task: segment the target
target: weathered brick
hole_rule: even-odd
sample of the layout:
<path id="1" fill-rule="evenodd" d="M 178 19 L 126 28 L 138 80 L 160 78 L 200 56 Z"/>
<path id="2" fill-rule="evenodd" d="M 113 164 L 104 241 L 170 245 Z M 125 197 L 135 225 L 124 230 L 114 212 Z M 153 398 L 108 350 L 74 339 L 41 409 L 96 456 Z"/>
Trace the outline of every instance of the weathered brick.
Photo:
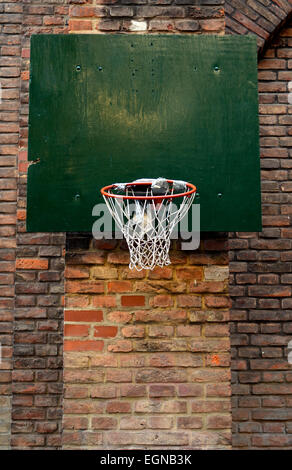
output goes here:
<path id="1" fill-rule="evenodd" d="M 100 322 L 103 318 L 103 314 L 101 310 L 67 310 L 69 309 L 65 310 L 65 321 L 78 322 Z"/>
<path id="2" fill-rule="evenodd" d="M 128 338 L 135 337 L 144 337 L 145 333 L 145 328 L 142 326 L 128 326 L 123 328 L 122 329 L 122 333 L 124 337 L 130 337 Z"/>
<path id="3" fill-rule="evenodd" d="M 117 427 L 117 423 L 118 423 L 117 419 L 109 417 L 94 417 L 92 420 L 92 428 L 95 429 L 116 429 Z M 84 429 L 85 429 L 89 426 L 87 425 Z"/>
<path id="4" fill-rule="evenodd" d="M 112 337 L 116 336 L 117 332 L 117 327 L 113 326 L 97 326 L 95 327 L 94 328 L 94 336 L 97 337 L 107 338 L 108 337 Z"/>
<path id="5" fill-rule="evenodd" d="M 48 260 L 44 259 L 32 258 L 25 258 L 23 259 L 17 259 L 16 262 L 16 268 L 19 269 L 37 269 L 35 270 L 42 269 L 40 270 L 48 269 Z"/>
<path id="6" fill-rule="evenodd" d="M 145 304 L 145 297 L 140 295 L 125 296 L 125 295 L 121 297 L 121 302 L 122 306 L 127 307 L 133 307 L 144 306 Z"/>
<path id="7" fill-rule="evenodd" d="M 67 351 L 80 351 L 78 352 L 87 351 L 101 351 L 103 348 L 103 341 L 90 341 L 92 340 L 85 341 L 81 341 L 77 340 L 73 341 L 66 340 L 65 342 L 64 340 L 64 350 Z"/>

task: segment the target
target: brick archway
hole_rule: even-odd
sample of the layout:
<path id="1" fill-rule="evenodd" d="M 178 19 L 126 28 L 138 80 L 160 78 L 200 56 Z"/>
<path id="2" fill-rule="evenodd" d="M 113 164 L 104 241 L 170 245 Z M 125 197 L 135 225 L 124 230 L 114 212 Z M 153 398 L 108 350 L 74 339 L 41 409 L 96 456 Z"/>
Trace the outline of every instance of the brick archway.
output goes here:
<path id="1" fill-rule="evenodd" d="M 277 34 L 290 20 L 292 13 L 292 0 L 277 0 L 273 1 L 267 0 L 249 0 L 245 1 L 239 0 L 225 0 L 225 6 L 226 34 L 256 34 L 260 54 L 261 56 L 273 39 Z"/>

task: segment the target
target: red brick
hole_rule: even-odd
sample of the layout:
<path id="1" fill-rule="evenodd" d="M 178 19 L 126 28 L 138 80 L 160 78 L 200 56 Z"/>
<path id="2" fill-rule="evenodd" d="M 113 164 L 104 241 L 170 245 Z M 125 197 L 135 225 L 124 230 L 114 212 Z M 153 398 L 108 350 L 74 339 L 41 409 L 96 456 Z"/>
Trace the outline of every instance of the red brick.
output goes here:
<path id="1" fill-rule="evenodd" d="M 228 297 L 220 296 L 212 296 L 210 295 L 205 297 L 205 303 L 207 307 L 216 308 L 229 307 L 230 305 L 230 301 Z"/>
<path id="2" fill-rule="evenodd" d="M 64 373 L 64 380 L 65 382 L 76 383 L 80 384 L 81 383 L 99 383 L 103 381 L 104 375 L 100 370 L 81 369 L 74 368 L 70 369 L 66 369 Z"/>
<path id="3" fill-rule="evenodd" d="M 26 269 L 43 270 L 48 269 L 48 261 L 47 259 L 29 258 L 18 258 L 16 261 L 16 269 Z"/>
<path id="4" fill-rule="evenodd" d="M 216 324 L 207 324 L 205 327 L 205 336 L 215 336 L 213 337 L 220 336 L 229 336 L 229 325 L 227 324 L 220 325 Z"/>
<path id="5" fill-rule="evenodd" d="M 72 432 L 64 431 L 63 433 L 62 440 L 62 444 L 65 445 L 81 445 L 82 441 L 82 437 L 80 433 L 76 431 L 77 432 Z"/>
<path id="6" fill-rule="evenodd" d="M 168 337 L 173 336 L 174 332 L 174 327 L 172 326 L 163 325 L 161 326 L 160 326 L 153 325 L 149 326 L 149 337 Z"/>
<path id="7" fill-rule="evenodd" d="M 90 396 L 93 398 L 115 398 L 117 395 L 116 387 L 115 386 L 107 385 L 108 384 L 104 385 L 95 386 L 92 388 L 91 389 Z"/>
<path id="8" fill-rule="evenodd" d="M 128 338 L 135 337 L 144 337 L 145 333 L 145 328 L 142 326 L 138 326 L 127 326 L 123 328 L 122 329 L 122 333 L 124 337 L 130 337 Z"/>
<path id="9" fill-rule="evenodd" d="M 67 264 L 74 265 L 83 265 L 81 264 L 88 265 L 98 265 L 103 264 L 105 260 L 105 256 L 103 252 L 83 252 L 79 253 L 67 253 L 66 256 L 66 260 Z"/>
<path id="10" fill-rule="evenodd" d="M 230 385 L 228 384 L 207 384 L 206 389 L 206 396 L 209 397 L 226 397 L 230 396 L 231 392 Z"/>
<path id="11" fill-rule="evenodd" d="M 72 386 L 67 384 L 65 389 L 65 393 L 64 394 L 65 398 L 78 398 L 76 399 L 83 398 L 87 398 L 88 396 L 88 388 L 86 387 L 80 387 Z"/>
<path id="12" fill-rule="evenodd" d="M 88 336 L 89 332 L 89 327 L 84 325 L 74 325 L 66 324 L 64 328 L 64 335 L 68 337 L 76 336 L 81 337 Z"/>
<path id="13" fill-rule="evenodd" d="M 181 295 L 177 296 L 177 303 L 178 307 L 201 307 L 202 300 L 200 296 L 194 295 Z"/>
<path id="14" fill-rule="evenodd" d="M 108 255 L 108 262 L 114 264 L 129 264 L 130 261 L 129 254 L 128 252 L 113 252 Z"/>
<path id="15" fill-rule="evenodd" d="M 75 6 L 70 7 L 70 16 L 73 17 L 94 17 L 95 15 L 95 8 L 91 6 L 77 6 L 73 5 Z"/>
<path id="16" fill-rule="evenodd" d="M 153 270 L 149 272 L 149 279 L 159 280 L 160 279 L 172 279 L 173 273 L 173 272 L 172 268 L 168 267 L 160 267 L 156 266 Z"/>
<path id="17" fill-rule="evenodd" d="M 85 417 L 79 417 L 65 416 L 63 421 L 63 425 L 65 430 L 80 430 L 87 429 L 88 427 L 88 419 Z"/>
<path id="18" fill-rule="evenodd" d="M 116 429 L 117 427 L 118 422 L 117 419 L 109 417 L 94 417 L 92 420 L 92 428 L 95 429 L 106 429 L 104 430 L 111 429 Z"/>
<path id="19" fill-rule="evenodd" d="M 120 311 L 116 311 L 114 312 L 110 312 L 107 316 L 107 317 L 110 322 L 119 323 L 126 323 L 130 322 L 132 318 L 132 314 L 128 312 Z"/>
<path id="20" fill-rule="evenodd" d="M 151 429 L 169 429 L 171 428 L 173 423 L 173 419 L 172 417 L 160 416 L 153 416 L 148 419 L 148 427 Z"/>
<path id="21" fill-rule="evenodd" d="M 11 439 L 11 445 L 15 448 L 22 448 L 39 447 L 44 446 L 45 441 L 45 437 L 41 436 L 33 435 L 13 435 Z"/>
<path id="22" fill-rule="evenodd" d="M 110 337 L 115 337 L 117 334 L 117 327 L 113 326 L 97 326 L 95 327 L 94 328 L 94 336 L 97 337 L 101 337 L 105 338 Z"/>
<path id="23" fill-rule="evenodd" d="M 207 428 L 210 429 L 229 429 L 231 424 L 231 414 L 230 416 L 216 415 L 212 415 L 214 416 L 209 416 L 207 419 Z"/>
<path id="24" fill-rule="evenodd" d="M 132 351 L 132 342 L 127 340 L 119 340 L 112 344 L 108 345 L 108 351 L 113 352 L 128 352 Z"/>
<path id="25" fill-rule="evenodd" d="M 94 294 L 103 293 L 104 291 L 104 283 L 100 281 L 66 281 L 66 292 L 76 294 L 74 293 L 83 294 Z"/>
<path id="26" fill-rule="evenodd" d="M 121 21 L 119 20 L 105 19 L 101 19 L 96 27 L 96 29 L 100 30 L 101 31 L 119 31 L 121 26 Z"/>
<path id="27" fill-rule="evenodd" d="M 64 23 L 64 19 L 61 17 L 51 16 L 53 17 L 47 16 L 45 16 L 43 20 L 43 24 L 46 25 L 63 25 Z"/>
<path id="28" fill-rule="evenodd" d="M 195 293 L 219 293 L 223 292 L 226 288 L 224 282 L 218 281 L 198 282 L 194 281 L 196 282 L 190 286 L 190 292 Z"/>
<path id="29" fill-rule="evenodd" d="M 169 307 L 173 306 L 174 301 L 172 297 L 169 295 L 157 295 L 150 299 L 149 304 L 154 307 Z"/>
<path id="30" fill-rule="evenodd" d="M 177 326 L 177 336 L 188 337 L 200 336 L 201 332 L 201 326 L 199 325 L 181 325 Z"/>
<path id="31" fill-rule="evenodd" d="M 164 397 L 175 396 L 175 387 L 172 385 L 150 385 L 149 390 L 149 396 L 152 397 Z"/>
<path id="32" fill-rule="evenodd" d="M 12 416 L 14 420 L 34 420 L 45 419 L 45 409 L 37 408 L 28 408 L 30 409 L 22 408 L 24 409 L 19 408 L 18 409 L 14 409 L 12 413 Z"/>
<path id="33" fill-rule="evenodd" d="M 120 386 L 120 391 L 121 397 L 142 397 L 147 395 L 146 385 L 136 384 L 124 384 Z"/>
<path id="34" fill-rule="evenodd" d="M 201 429 L 203 426 L 203 421 L 201 417 L 191 416 L 189 417 L 181 417 L 177 418 L 177 427 L 183 429 Z"/>
<path id="35" fill-rule="evenodd" d="M 145 297 L 143 296 L 137 295 L 134 295 L 130 296 L 122 296 L 121 298 L 121 302 L 122 306 L 126 307 L 139 306 L 144 306 L 145 304 Z"/>
<path id="36" fill-rule="evenodd" d="M 86 351 L 99 351 L 103 350 L 103 341 L 76 341 L 78 340 L 73 341 L 65 340 L 64 343 L 64 350 L 67 351 L 81 351 L 79 352 Z"/>
<path id="37" fill-rule="evenodd" d="M 161 311 L 142 311 L 144 310 L 134 312 L 134 316 L 136 321 L 145 322 L 157 322 L 174 321 L 181 322 L 185 320 L 187 316 L 187 312 L 183 309 L 179 310 L 175 309 L 169 310 L 163 310 Z"/>
<path id="38" fill-rule="evenodd" d="M 202 385 L 196 384 L 189 384 L 185 383 L 187 384 L 180 384 L 178 387 L 178 396 L 183 397 L 193 397 L 202 396 L 203 392 L 203 388 Z"/>
<path id="39" fill-rule="evenodd" d="M 116 401 L 112 402 L 108 402 L 106 407 L 106 411 L 109 413 L 130 413 L 131 411 L 131 403 L 127 402 L 121 402 Z"/>
<path id="40" fill-rule="evenodd" d="M 130 429 L 134 430 L 141 429 L 145 429 L 146 427 L 146 419 L 142 417 L 137 416 L 127 417 L 129 416 L 125 416 L 120 418 L 120 429 Z"/>
<path id="41" fill-rule="evenodd" d="M 187 280 L 202 280 L 203 278 L 203 268 L 199 267 L 195 268 L 177 268 L 176 273 L 177 273 L 177 277 L 178 279 Z"/>
<path id="42" fill-rule="evenodd" d="M 70 322 L 99 322 L 103 320 L 103 314 L 101 310 L 71 310 L 65 309 L 65 321 Z"/>
<path id="43" fill-rule="evenodd" d="M 113 296 L 109 296 L 97 295 L 92 298 L 92 305 L 95 307 L 115 307 L 116 305 L 116 298 Z"/>
<path id="44" fill-rule="evenodd" d="M 92 30 L 92 22 L 89 20 L 82 20 L 70 19 L 69 22 L 69 31 L 88 31 Z"/>
<path id="45" fill-rule="evenodd" d="M 274 286 L 250 286 L 248 290 L 250 296 L 271 297 L 287 297 L 291 296 L 291 289 L 290 287 Z"/>
<path id="46" fill-rule="evenodd" d="M 133 289 L 133 285 L 131 281 L 110 281 L 112 282 L 108 282 L 108 292 L 111 293 L 118 293 L 131 292 Z"/>
<path id="47" fill-rule="evenodd" d="M 94 267 L 92 271 L 92 274 L 94 278 L 103 280 L 108 279 L 116 279 L 118 276 L 118 272 L 116 268 L 111 268 L 103 266 L 96 266 L 98 267 Z"/>
<path id="48" fill-rule="evenodd" d="M 214 19 L 202 20 L 200 21 L 200 25 L 202 29 L 203 32 L 210 33 L 214 33 L 218 32 L 219 33 L 224 31 L 225 23 L 224 18 L 220 19 Z"/>
<path id="49" fill-rule="evenodd" d="M 65 277 L 70 279 L 71 278 L 89 278 L 89 268 L 85 267 L 80 267 L 70 266 L 66 266 L 65 273 Z"/>

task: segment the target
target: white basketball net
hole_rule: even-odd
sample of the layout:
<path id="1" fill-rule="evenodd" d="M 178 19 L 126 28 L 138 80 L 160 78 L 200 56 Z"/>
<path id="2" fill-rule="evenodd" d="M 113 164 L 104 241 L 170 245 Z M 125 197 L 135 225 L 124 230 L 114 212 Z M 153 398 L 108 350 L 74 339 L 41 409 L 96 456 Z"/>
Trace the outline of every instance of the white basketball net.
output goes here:
<path id="1" fill-rule="evenodd" d="M 196 193 L 190 195 L 172 199 L 133 200 L 133 199 L 116 198 L 104 196 L 105 201 L 111 214 L 118 226 L 121 230 L 128 244 L 130 255 L 130 269 L 134 268 L 139 271 L 143 269 L 152 269 L 156 266 L 162 267 L 171 263 L 169 258 L 170 238 L 172 231 L 179 222 L 185 216 L 193 202 Z M 137 180 L 132 183 L 139 182 L 151 182 L 146 191 L 145 196 L 164 195 L 170 195 L 185 192 L 187 191 L 186 183 L 181 181 L 174 181 L 171 185 L 164 178 L 159 178 L 155 180 Z M 126 184 L 115 184 L 109 193 L 114 194 L 123 194 L 123 196 L 137 196 L 136 190 Z"/>

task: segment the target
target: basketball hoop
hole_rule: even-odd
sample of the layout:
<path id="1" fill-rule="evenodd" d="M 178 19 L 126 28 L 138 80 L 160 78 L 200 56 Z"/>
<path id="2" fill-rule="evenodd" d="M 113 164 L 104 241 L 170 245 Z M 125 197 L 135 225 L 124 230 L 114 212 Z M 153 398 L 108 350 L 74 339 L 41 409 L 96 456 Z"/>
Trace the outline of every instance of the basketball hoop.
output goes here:
<path id="1" fill-rule="evenodd" d="M 101 189 L 101 193 L 112 216 L 126 239 L 130 253 L 130 269 L 134 268 L 139 271 L 143 269 L 152 269 L 156 266 L 162 267 L 170 264 L 169 253 L 171 233 L 180 220 L 185 216 L 192 204 L 196 193 L 196 188 L 193 184 L 182 181 L 170 180 L 162 178 L 155 179 L 141 179 L 128 183 L 120 183 L 112 184 Z M 178 201 L 176 205 L 173 200 Z"/>

